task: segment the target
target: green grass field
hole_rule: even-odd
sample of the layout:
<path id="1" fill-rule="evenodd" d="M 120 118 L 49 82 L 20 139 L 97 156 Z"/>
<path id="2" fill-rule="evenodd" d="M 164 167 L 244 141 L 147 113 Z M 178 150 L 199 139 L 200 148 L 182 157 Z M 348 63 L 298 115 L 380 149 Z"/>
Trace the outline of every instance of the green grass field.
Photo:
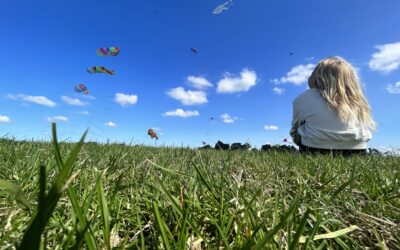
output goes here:
<path id="1" fill-rule="evenodd" d="M 55 137 L 53 143 L 37 142 L 21 142 L 4 139 L 0 141 L 0 249 L 222 249 L 400 249 L 400 158 L 392 156 L 381 157 L 371 156 L 348 158 L 325 156 L 309 156 L 277 152 L 196 150 L 184 148 L 133 146 L 114 144 L 103 145 L 94 143 L 56 143 Z"/>

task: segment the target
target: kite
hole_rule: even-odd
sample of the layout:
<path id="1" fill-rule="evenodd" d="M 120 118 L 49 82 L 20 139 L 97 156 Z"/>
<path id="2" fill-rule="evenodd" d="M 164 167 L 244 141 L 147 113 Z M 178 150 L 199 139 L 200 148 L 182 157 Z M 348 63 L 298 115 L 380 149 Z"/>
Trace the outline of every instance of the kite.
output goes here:
<path id="1" fill-rule="evenodd" d="M 147 131 L 148 135 L 152 136 L 151 137 L 151 139 L 156 138 L 156 140 L 158 140 L 158 136 L 157 135 L 154 131 L 153 129 L 148 129 L 148 133 Z"/>
<path id="2" fill-rule="evenodd" d="M 290 141 L 286 138 L 285 138 L 281 141 L 283 142 L 291 144 L 295 144 L 291 141 Z"/>
<path id="3" fill-rule="evenodd" d="M 75 91 L 78 92 L 82 92 L 87 95 L 88 93 L 89 95 L 89 92 L 87 88 L 84 84 L 79 84 L 75 86 Z"/>
<path id="4" fill-rule="evenodd" d="M 233 0 L 230 0 L 218 6 L 213 10 L 213 14 L 219 14 L 223 12 L 224 10 L 228 10 Z"/>
<path id="5" fill-rule="evenodd" d="M 88 72 L 92 74 L 95 73 L 105 73 L 110 75 L 114 75 L 115 74 L 113 70 L 110 70 L 102 66 L 92 66 L 94 67 L 89 67 L 87 70 Z"/>
<path id="6" fill-rule="evenodd" d="M 117 56 L 119 54 L 120 50 L 118 47 L 108 47 L 106 48 L 101 48 L 97 49 L 97 55 L 100 56 Z"/>
<path id="7" fill-rule="evenodd" d="M 198 49 L 196 48 L 191 48 L 191 50 L 194 54 L 198 53 Z"/>

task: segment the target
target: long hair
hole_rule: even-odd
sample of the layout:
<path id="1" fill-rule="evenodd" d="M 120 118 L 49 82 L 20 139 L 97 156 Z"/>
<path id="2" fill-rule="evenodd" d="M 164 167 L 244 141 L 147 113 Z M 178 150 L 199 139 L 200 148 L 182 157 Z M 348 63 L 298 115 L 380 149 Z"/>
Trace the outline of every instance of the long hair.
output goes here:
<path id="1" fill-rule="evenodd" d="M 309 79 L 308 78 L 309 87 L 318 89 L 322 96 L 333 110 L 335 110 L 341 120 L 346 123 L 353 121 L 355 119 L 359 125 L 368 127 L 374 131 L 376 127 L 376 123 L 372 118 L 371 109 L 362 91 L 360 82 L 352 66 L 347 61 L 340 57 L 335 56 L 321 60 L 312 73 Z"/>

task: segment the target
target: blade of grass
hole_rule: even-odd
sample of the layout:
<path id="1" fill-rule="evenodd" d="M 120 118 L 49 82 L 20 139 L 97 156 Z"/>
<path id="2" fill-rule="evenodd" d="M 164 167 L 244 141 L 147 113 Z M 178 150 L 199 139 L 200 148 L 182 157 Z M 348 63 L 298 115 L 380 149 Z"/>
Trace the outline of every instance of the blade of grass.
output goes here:
<path id="1" fill-rule="evenodd" d="M 300 237 L 303 233 L 307 222 L 308 215 L 310 214 L 311 210 L 307 209 L 307 210 L 304 215 L 300 222 L 300 223 L 297 230 L 296 231 L 295 235 L 289 247 L 290 250 L 298 249 L 297 248 L 297 246 L 299 242 Z"/>
<path id="2" fill-rule="evenodd" d="M 100 212 L 102 218 L 103 224 L 103 234 L 107 249 L 109 250 L 111 249 L 110 240 L 110 216 L 106 199 L 104 190 L 103 183 L 101 176 L 98 178 L 97 185 L 97 189 L 98 197 Z"/>
<path id="3" fill-rule="evenodd" d="M 74 162 L 76 159 L 88 131 L 85 131 L 79 142 L 72 151 L 66 164 L 64 165 L 61 159 L 61 155 L 58 150 L 58 144 L 55 137 L 53 140 L 53 144 L 58 152 L 58 154 L 56 153 L 60 158 L 56 156 L 56 160 L 59 167 L 59 172 L 57 175 L 56 179 L 49 192 L 45 197 L 42 197 L 42 202 L 38 204 L 38 211 L 31 223 L 24 234 L 21 242 L 17 249 L 36 249 L 40 246 L 41 236 L 57 204 L 61 196 L 63 191 L 66 187 L 67 183 L 71 183 L 72 179 L 70 177 L 74 166 Z M 54 122 L 52 125 L 53 135 L 56 135 L 56 126 Z M 45 187 L 45 183 L 40 183 L 39 186 L 41 188 Z M 38 181 L 43 182 L 43 176 Z M 43 175 L 43 171 L 42 169 L 40 174 Z M 40 195 L 43 195 L 43 189 L 41 193 Z"/>
<path id="4" fill-rule="evenodd" d="M 314 241 L 322 239 L 332 239 L 337 238 L 341 236 L 345 235 L 355 230 L 360 229 L 360 228 L 355 225 L 352 225 L 352 226 L 342 229 L 324 234 L 315 235 L 314 239 L 313 237 L 313 241 Z M 307 237 L 302 236 L 301 238 L 300 236 L 300 243 L 305 243 L 307 238 Z"/>
<path id="5" fill-rule="evenodd" d="M 17 185 L 9 181 L 4 180 L 0 180 L 0 189 L 4 189 L 7 190 L 14 195 L 15 201 L 20 204 L 24 206 L 23 207 L 30 211 L 31 209 L 31 205 L 30 203 L 26 198 L 22 189 Z"/>
<path id="6" fill-rule="evenodd" d="M 155 200 L 152 204 L 153 206 L 153 210 L 160 234 L 162 238 L 165 249 L 170 250 L 171 248 L 169 239 L 167 234 L 166 231 L 167 228 L 160 214 L 158 207 L 158 204 Z"/>
<path id="7" fill-rule="evenodd" d="M 269 230 L 262 240 L 259 241 L 255 248 L 256 249 L 262 249 L 265 245 L 268 241 L 269 242 L 272 238 L 278 231 L 279 230 L 284 227 L 288 220 L 294 213 L 298 207 L 299 205 L 299 197 L 296 197 L 293 203 L 286 213 L 281 219 L 279 223 L 273 229 Z"/>

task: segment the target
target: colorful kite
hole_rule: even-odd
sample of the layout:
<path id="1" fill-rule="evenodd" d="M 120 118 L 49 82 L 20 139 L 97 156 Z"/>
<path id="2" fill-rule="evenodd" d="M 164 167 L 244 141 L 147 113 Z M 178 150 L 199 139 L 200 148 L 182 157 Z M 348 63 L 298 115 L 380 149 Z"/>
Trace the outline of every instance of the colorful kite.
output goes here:
<path id="1" fill-rule="evenodd" d="M 79 84 L 75 86 L 75 91 L 78 92 L 82 92 L 87 95 L 88 93 L 89 95 L 89 92 L 87 88 L 84 84 Z"/>
<path id="2" fill-rule="evenodd" d="M 88 72 L 92 74 L 95 73 L 105 73 L 110 75 L 114 75 L 115 74 L 113 70 L 110 70 L 102 66 L 92 66 L 94 67 L 89 67 L 87 70 Z"/>
<path id="3" fill-rule="evenodd" d="M 120 50 L 120 48 L 116 47 L 109 47 L 105 48 L 101 48 L 97 49 L 97 55 L 100 56 L 117 56 L 119 54 Z"/>
<path id="4" fill-rule="evenodd" d="M 191 50 L 194 54 L 198 53 L 198 49 L 196 48 L 191 48 Z"/>
<path id="5" fill-rule="evenodd" d="M 213 14 L 219 14 L 223 12 L 224 11 L 229 9 L 230 5 L 231 4 L 233 0 L 230 0 L 218 6 L 213 10 Z"/>
<path id="6" fill-rule="evenodd" d="M 158 136 L 157 135 L 154 131 L 153 129 L 148 129 L 148 133 L 147 131 L 148 135 L 152 136 L 151 137 L 151 139 L 156 138 L 156 140 L 158 140 Z"/>

